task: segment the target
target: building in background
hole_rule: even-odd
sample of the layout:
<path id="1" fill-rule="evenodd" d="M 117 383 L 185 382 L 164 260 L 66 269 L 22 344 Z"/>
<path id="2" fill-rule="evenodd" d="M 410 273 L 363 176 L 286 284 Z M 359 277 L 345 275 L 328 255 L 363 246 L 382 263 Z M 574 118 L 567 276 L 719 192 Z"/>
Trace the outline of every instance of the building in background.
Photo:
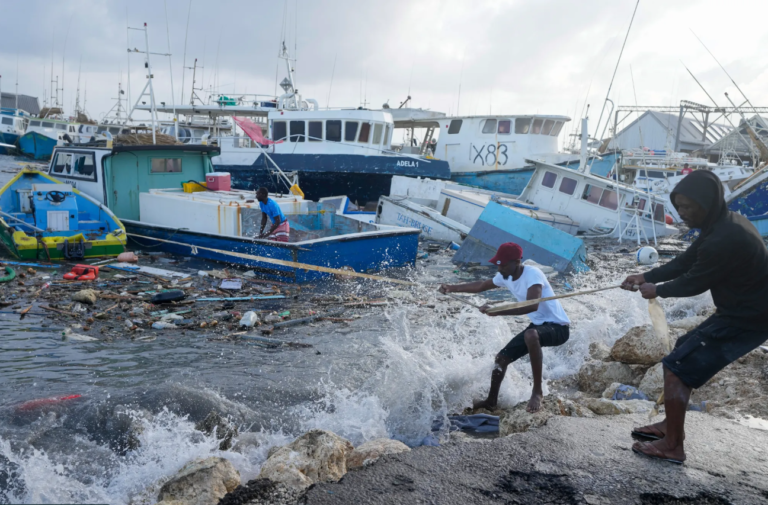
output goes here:
<path id="1" fill-rule="evenodd" d="M 38 116 L 40 112 L 40 105 L 37 97 L 19 94 L 18 97 L 18 109 L 22 110 L 33 116 Z M 0 98 L 0 107 L 3 108 L 13 109 L 17 108 L 16 95 L 12 93 L 2 92 Z"/>
<path id="2" fill-rule="evenodd" d="M 636 119 L 620 130 L 615 139 L 611 140 L 608 146 L 608 150 L 634 149 L 643 147 L 655 150 L 674 150 L 680 152 L 691 153 L 704 151 L 725 136 L 733 129 L 729 126 L 718 123 L 704 123 L 699 118 L 684 114 L 681 121 L 678 115 L 651 110 L 647 110 L 639 115 Z"/>

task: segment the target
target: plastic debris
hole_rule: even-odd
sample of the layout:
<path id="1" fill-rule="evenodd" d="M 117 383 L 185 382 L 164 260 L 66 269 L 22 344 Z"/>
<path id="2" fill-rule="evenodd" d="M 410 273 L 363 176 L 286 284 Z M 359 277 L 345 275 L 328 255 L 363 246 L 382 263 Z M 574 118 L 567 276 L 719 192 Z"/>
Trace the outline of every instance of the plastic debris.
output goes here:
<path id="1" fill-rule="evenodd" d="M 162 292 L 158 293 L 152 296 L 151 303 L 155 304 L 168 303 L 176 301 L 180 301 L 184 299 L 187 295 L 181 290 L 169 290 Z"/>
<path id="2" fill-rule="evenodd" d="M 139 259 L 135 253 L 131 252 L 125 252 L 117 255 L 117 261 L 121 263 L 138 263 Z"/>
<path id="3" fill-rule="evenodd" d="M 242 279 L 223 279 L 220 285 L 220 289 L 225 290 L 234 290 L 234 291 L 242 289 Z"/>
<path id="4" fill-rule="evenodd" d="M 152 327 L 154 329 L 174 329 L 178 327 L 175 324 L 163 321 L 153 322 Z"/>
<path id="5" fill-rule="evenodd" d="M 239 326 L 243 327 L 247 327 L 249 328 L 254 326 L 259 320 L 258 315 L 252 311 L 247 311 L 239 321 Z"/>

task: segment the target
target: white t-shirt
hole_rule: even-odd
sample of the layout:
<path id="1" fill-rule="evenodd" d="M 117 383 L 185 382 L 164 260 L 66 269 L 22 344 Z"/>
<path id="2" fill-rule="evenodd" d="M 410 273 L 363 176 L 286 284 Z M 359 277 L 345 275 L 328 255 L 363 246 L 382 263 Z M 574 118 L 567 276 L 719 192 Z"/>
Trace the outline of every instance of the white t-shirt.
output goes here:
<path id="1" fill-rule="evenodd" d="M 506 279 L 499 273 L 493 278 L 493 282 L 496 286 L 508 288 L 518 301 L 523 301 L 527 300 L 527 293 L 529 288 L 534 285 L 540 284 L 542 287 L 542 298 L 554 296 L 554 292 L 546 277 L 541 270 L 533 266 L 524 266 L 523 272 L 518 280 L 514 281 L 511 275 Z M 533 323 L 537 325 L 549 322 L 564 325 L 569 325 L 570 321 L 558 299 L 539 303 L 537 311 L 527 314 Z"/>

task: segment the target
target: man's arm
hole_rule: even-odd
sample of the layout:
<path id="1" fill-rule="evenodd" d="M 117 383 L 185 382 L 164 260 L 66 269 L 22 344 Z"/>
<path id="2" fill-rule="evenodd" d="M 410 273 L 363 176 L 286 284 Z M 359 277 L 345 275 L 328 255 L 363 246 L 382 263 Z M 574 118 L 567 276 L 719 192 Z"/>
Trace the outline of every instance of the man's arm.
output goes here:
<path id="1" fill-rule="evenodd" d="M 479 311 L 489 316 L 512 316 L 529 314 L 538 310 L 540 304 L 536 304 L 516 309 L 511 309 L 503 311 L 491 313 L 487 313 L 487 310 L 491 307 L 488 305 L 481 306 Z M 536 284 L 530 286 L 527 291 L 526 300 L 534 300 L 542 297 L 542 284 Z"/>
<path id="2" fill-rule="evenodd" d="M 705 292 L 720 281 L 724 276 L 728 275 L 728 260 L 738 261 L 738 253 L 734 257 L 728 258 L 732 248 L 738 251 L 738 245 L 734 244 L 727 245 L 716 241 L 711 241 L 698 248 L 697 255 L 693 264 L 686 272 L 671 281 L 655 286 L 653 282 L 645 286 L 644 298 L 651 298 L 658 296 L 665 298 L 674 297 L 691 297 Z M 640 291 L 644 291 L 642 286 Z"/>
<path id="3" fill-rule="evenodd" d="M 696 261 L 697 257 L 698 244 L 694 243 L 681 254 L 666 264 L 651 270 L 643 274 L 629 275 L 623 282 L 621 287 L 626 290 L 635 291 L 641 286 L 646 283 L 654 283 L 663 282 L 675 279 L 689 271 Z"/>
<path id="4" fill-rule="evenodd" d="M 670 281 L 679 277 L 689 271 L 698 260 L 699 244 L 695 242 L 691 246 L 678 256 L 664 265 L 655 268 L 643 274 L 645 282 L 656 283 Z"/>
<path id="5" fill-rule="evenodd" d="M 444 284 L 439 287 L 439 292 L 444 293 L 456 292 L 473 293 L 478 293 L 497 288 L 492 279 L 482 281 L 478 281 L 470 283 L 452 285 Z"/>
<path id="6" fill-rule="evenodd" d="M 264 235 L 264 229 L 266 225 L 267 219 L 267 215 L 262 210 L 262 217 L 260 230 L 259 235 L 261 237 L 265 236 Z"/>

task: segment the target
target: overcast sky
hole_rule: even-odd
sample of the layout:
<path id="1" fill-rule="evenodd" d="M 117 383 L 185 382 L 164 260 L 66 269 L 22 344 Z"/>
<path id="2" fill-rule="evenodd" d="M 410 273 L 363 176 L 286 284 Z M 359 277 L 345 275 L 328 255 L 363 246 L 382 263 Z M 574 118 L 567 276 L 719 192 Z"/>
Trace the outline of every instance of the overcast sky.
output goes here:
<path id="1" fill-rule="evenodd" d="M 364 99 L 370 108 L 379 108 L 385 101 L 396 107 L 411 91 L 413 105 L 456 115 L 544 113 L 580 117 L 585 102 L 591 104 L 592 127 L 597 120 L 636 0 L 535 0 L 517 1 L 389 0 L 385 1 L 299 0 L 260 2 L 244 0 L 193 1 L 187 0 L 72 0 L 65 2 L 38 0 L 3 0 L 0 36 L 0 71 L 3 91 L 14 91 L 18 64 L 19 92 L 43 98 L 45 89 L 50 96 L 50 71 L 63 82 L 63 104 L 68 114 L 74 106 L 80 64 L 81 101 L 87 87 L 87 111 L 98 120 L 113 106 L 119 81 L 127 87 L 128 64 L 133 100 L 145 83 L 142 55 L 127 56 L 126 47 L 144 49 L 143 33 L 134 31 L 126 41 L 126 26 L 139 27 L 148 22 L 150 51 L 167 54 L 169 34 L 176 102 L 181 101 L 182 73 L 186 37 L 186 65 L 190 67 L 196 57 L 203 67 L 197 81 L 207 89 L 215 85 L 222 94 L 260 93 L 274 95 L 277 81 L 286 76 L 284 64 L 277 56 L 282 33 L 296 64 L 297 87 L 305 98 L 316 98 L 322 106 L 359 106 Z M 687 65 L 719 105 L 727 104 L 723 93 L 739 94 L 691 31 L 703 40 L 755 105 L 768 105 L 768 31 L 765 27 L 768 4 L 752 0 L 641 0 L 610 97 L 619 105 L 677 105 L 681 99 L 712 104 L 684 69 Z M 152 56 L 157 100 L 171 103 L 171 74 L 168 57 Z M 191 72 L 184 70 L 184 102 L 189 102 Z"/>

